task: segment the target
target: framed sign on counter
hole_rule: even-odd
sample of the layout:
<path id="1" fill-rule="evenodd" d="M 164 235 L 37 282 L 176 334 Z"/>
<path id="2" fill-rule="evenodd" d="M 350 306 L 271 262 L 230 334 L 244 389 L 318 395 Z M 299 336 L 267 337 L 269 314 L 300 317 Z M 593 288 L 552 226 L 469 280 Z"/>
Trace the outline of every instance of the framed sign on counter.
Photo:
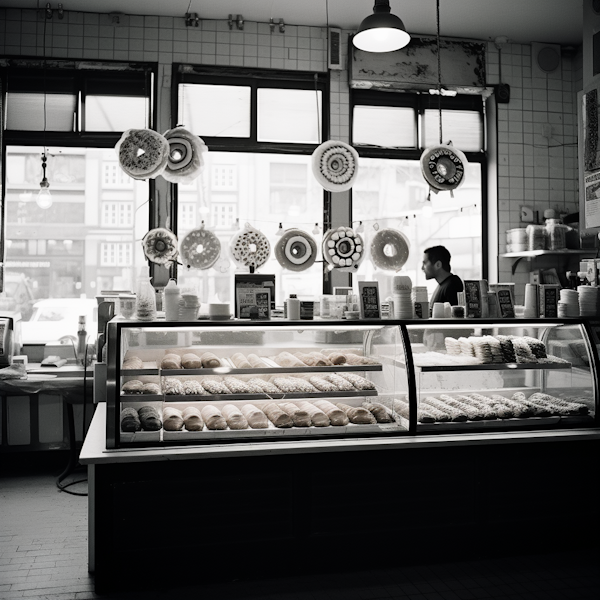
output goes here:
<path id="1" fill-rule="evenodd" d="M 359 288 L 360 314 L 360 319 L 377 319 L 381 318 L 381 313 L 379 295 L 378 281 L 358 281 Z"/>

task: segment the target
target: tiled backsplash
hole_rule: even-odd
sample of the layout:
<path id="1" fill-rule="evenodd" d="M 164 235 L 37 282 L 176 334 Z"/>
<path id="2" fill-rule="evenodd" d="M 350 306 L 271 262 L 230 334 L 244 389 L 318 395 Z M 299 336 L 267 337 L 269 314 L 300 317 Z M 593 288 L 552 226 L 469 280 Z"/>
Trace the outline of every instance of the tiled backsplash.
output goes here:
<path id="1" fill-rule="evenodd" d="M 183 18 L 82 13 L 67 11 L 63 20 L 53 19 L 45 22 L 35 10 L 0 9 L 0 54 L 6 56 L 43 56 L 45 47 L 47 56 L 72 59 L 145 61 L 158 62 L 163 72 L 174 62 L 323 72 L 327 70 L 327 32 L 325 28 L 286 25 L 284 34 L 267 23 L 245 22 L 243 30 L 230 29 L 227 21 L 201 20 L 198 27 L 187 27 Z M 502 48 L 502 82 L 510 85 L 510 103 L 498 105 L 498 215 L 499 253 L 505 252 L 505 230 L 523 225 L 520 220 L 520 206 L 529 206 L 543 218 L 543 211 L 549 207 L 567 213 L 578 211 L 577 142 L 577 112 L 576 95 L 582 84 L 582 54 L 562 57 L 561 67 L 557 72 L 540 77 L 532 77 L 531 45 L 505 44 Z M 330 138 L 349 140 L 349 95 L 347 70 L 331 71 L 330 115 Z M 494 43 L 488 43 L 487 54 L 488 85 L 498 84 L 500 75 L 499 52 Z M 499 258 L 499 281 L 529 282 L 529 271 L 520 267 L 514 278 L 510 271 L 511 260 Z M 343 60 L 345 64 L 349 32 L 343 32 Z"/>

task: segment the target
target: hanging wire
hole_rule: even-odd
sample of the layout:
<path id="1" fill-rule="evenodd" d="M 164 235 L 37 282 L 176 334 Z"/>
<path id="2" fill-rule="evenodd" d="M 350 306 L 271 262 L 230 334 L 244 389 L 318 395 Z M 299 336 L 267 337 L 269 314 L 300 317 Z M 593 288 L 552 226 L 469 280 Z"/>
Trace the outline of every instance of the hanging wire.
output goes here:
<path id="1" fill-rule="evenodd" d="M 442 126 L 441 90 L 441 60 L 440 37 L 440 1 L 436 0 L 436 16 L 437 32 L 436 36 L 437 46 L 437 55 L 438 77 L 438 101 L 439 123 L 439 141 L 441 145 L 443 143 Z"/>

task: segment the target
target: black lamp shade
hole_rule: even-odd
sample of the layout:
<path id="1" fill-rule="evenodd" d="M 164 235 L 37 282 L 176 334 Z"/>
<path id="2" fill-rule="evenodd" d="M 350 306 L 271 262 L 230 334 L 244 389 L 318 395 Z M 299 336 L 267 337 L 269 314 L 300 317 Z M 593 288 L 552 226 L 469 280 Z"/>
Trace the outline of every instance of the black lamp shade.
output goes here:
<path id="1" fill-rule="evenodd" d="M 389 0 L 375 0 L 374 12 L 363 20 L 353 38 L 353 42 L 354 46 L 361 50 L 369 52 L 388 52 L 400 49 L 408 44 L 410 40 L 410 36 L 406 31 L 405 27 L 401 19 L 390 12 Z"/>

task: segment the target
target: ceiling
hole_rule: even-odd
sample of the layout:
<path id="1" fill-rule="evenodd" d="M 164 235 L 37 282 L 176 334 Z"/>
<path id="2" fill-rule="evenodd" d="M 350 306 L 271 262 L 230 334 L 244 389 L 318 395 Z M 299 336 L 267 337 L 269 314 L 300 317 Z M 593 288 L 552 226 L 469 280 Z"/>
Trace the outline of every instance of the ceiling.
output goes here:
<path id="1" fill-rule="evenodd" d="M 509 42 L 519 43 L 540 42 L 568 45 L 581 45 L 583 40 L 583 0 L 440 0 L 440 32 L 442 36 L 494 41 L 498 37 L 507 37 Z M 186 12 L 197 13 L 200 19 L 227 19 L 229 14 L 241 14 L 245 21 L 268 22 L 272 18 L 278 21 L 283 17 L 285 24 L 320 26 L 329 25 L 351 30 L 357 28 L 361 20 L 372 12 L 373 0 L 99 0 L 95 3 L 88 0 L 62 0 L 64 10 L 72 11 L 170 16 L 183 18 Z M 408 31 L 414 34 L 436 35 L 436 0 L 390 0 L 392 12 L 403 20 Z M 40 0 L 0 0 L 0 7 L 33 8 L 44 7 L 47 2 Z M 51 7 L 56 8 L 59 2 L 51 0 Z"/>

